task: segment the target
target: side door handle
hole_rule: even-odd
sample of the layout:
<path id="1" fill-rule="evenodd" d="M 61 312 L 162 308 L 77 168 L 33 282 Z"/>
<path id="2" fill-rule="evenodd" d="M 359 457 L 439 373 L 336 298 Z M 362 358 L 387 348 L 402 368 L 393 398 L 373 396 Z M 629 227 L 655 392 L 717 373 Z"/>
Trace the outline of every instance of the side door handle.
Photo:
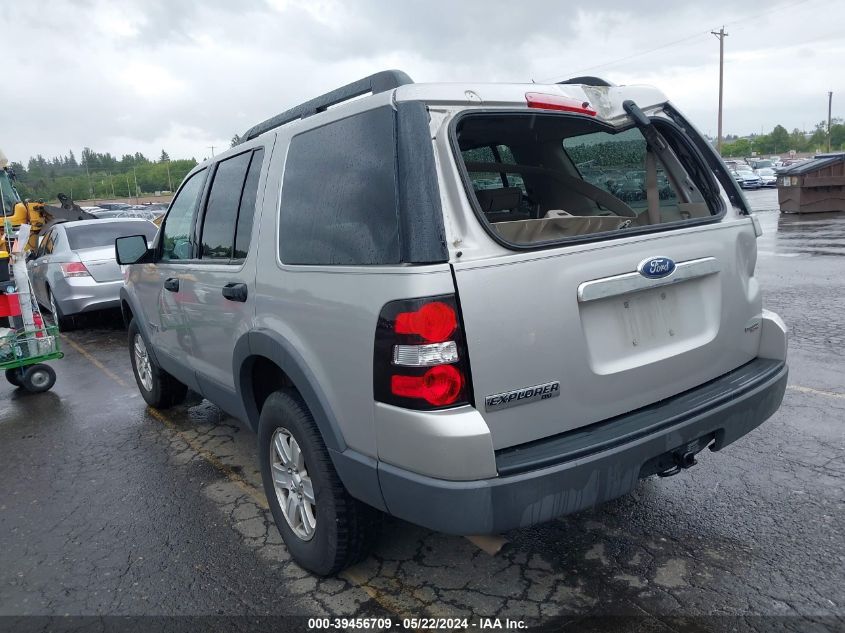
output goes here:
<path id="1" fill-rule="evenodd" d="M 244 302 L 247 300 L 248 291 L 246 283 L 229 283 L 222 288 L 222 293 L 225 298 L 231 301 Z"/>
<path id="2" fill-rule="evenodd" d="M 179 292 L 179 278 L 169 278 L 164 281 L 164 286 L 165 290 L 172 292 Z"/>

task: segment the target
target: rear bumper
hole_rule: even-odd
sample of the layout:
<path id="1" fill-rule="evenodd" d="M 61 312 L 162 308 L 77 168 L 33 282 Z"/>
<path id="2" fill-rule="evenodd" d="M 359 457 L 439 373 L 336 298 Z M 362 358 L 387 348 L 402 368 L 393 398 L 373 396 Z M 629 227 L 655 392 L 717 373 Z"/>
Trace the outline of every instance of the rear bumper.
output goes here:
<path id="1" fill-rule="evenodd" d="M 377 463 L 379 485 L 386 510 L 394 516 L 442 532 L 457 534 L 490 534 L 539 523 L 587 508 L 630 492 L 641 477 L 652 473 L 655 462 L 668 453 L 681 450 L 702 438 L 713 439 L 711 450 L 719 450 L 757 427 L 779 408 L 785 391 L 788 369 L 784 361 L 759 358 L 733 371 L 694 389 L 645 408 L 571 432 L 498 452 L 496 458 L 499 477 L 473 481 L 449 481 L 416 474 L 382 462 Z"/>
<path id="2" fill-rule="evenodd" d="M 71 277 L 61 279 L 55 283 L 53 290 L 55 298 L 60 308 L 65 315 L 71 315 L 86 312 L 120 307 L 120 290 L 123 285 L 123 280 L 104 282 L 98 282 L 89 277 Z"/>

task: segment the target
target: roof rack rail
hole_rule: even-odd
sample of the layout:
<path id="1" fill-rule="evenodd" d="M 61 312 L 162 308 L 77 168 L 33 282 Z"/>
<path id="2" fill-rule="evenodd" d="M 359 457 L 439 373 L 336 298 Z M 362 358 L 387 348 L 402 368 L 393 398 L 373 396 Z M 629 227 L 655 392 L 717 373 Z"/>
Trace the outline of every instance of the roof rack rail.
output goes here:
<path id="1" fill-rule="evenodd" d="M 613 83 L 597 77 L 591 76 L 580 76 L 565 80 L 557 83 L 562 84 L 576 84 L 594 86 L 605 86 L 607 87 L 616 85 Z"/>
<path id="2" fill-rule="evenodd" d="M 250 128 L 241 138 L 241 142 L 252 139 L 270 130 L 281 126 L 292 121 L 305 118 L 325 111 L 330 107 L 362 95 L 379 93 L 396 88 L 403 85 L 415 83 L 404 71 L 394 70 L 386 70 L 374 74 L 338 88 L 301 104 L 282 113 L 268 119 Z"/>

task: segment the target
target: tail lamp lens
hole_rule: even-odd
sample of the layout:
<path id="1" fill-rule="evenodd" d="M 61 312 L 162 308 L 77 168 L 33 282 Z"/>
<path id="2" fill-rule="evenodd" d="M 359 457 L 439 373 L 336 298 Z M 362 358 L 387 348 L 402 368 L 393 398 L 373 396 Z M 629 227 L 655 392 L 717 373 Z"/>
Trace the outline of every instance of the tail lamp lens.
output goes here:
<path id="1" fill-rule="evenodd" d="M 469 367 L 464 337 L 460 323 L 455 295 L 441 295 L 433 297 L 394 301 L 385 305 L 381 312 L 376 330 L 374 358 L 374 394 L 377 401 L 411 409 L 428 410 L 464 405 L 470 403 Z"/>
<path id="2" fill-rule="evenodd" d="M 396 315 L 395 322 L 395 333 L 400 334 L 412 334 L 417 335 L 430 342 L 442 342 L 447 340 L 457 327 L 457 316 L 454 308 L 441 301 L 434 301 L 425 304 L 417 310 L 412 312 L 403 312 Z"/>
<path id="3" fill-rule="evenodd" d="M 409 398 L 422 399 L 434 406 L 450 405 L 456 402 L 463 386 L 463 377 L 459 370 L 453 365 L 440 365 L 427 370 L 422 376 L 415 376 L 393 375 L 391 379 L 391 390 L 394 395 Z"/>
<path id="4" fill-rule="evenodd" d="M 85 265 L 81 262 L 71 262 L 69 263 L 62 263 L 60 266 L 64 277 L 78 277 L 91 276 Z"/>

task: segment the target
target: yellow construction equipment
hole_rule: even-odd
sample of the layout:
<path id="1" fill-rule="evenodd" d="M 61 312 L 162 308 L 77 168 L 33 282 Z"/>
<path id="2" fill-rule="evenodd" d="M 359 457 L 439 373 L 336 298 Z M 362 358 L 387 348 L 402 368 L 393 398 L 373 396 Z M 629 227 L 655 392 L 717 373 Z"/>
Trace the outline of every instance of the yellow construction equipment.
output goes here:
<path id="1" fill-rule="evenodd" d="M 0 281 L 7 279 L 9 254 L 4 246 L 10 242 L 5 239 L 7 231 L 10 237 L 23 224 L 30 224 L 31 230 L 26 250 L 32 250 L 38 245 L 38 236 L 44 229 L 57 221 L 96 219 L 95 216 L 83 210 L 64 194 L 57 195 L 62 206 L 49 205 L 40 200 L 36 201 L 22 200 L 14 186 L 14 175 L 5 156 L 0 151 Z"/>

